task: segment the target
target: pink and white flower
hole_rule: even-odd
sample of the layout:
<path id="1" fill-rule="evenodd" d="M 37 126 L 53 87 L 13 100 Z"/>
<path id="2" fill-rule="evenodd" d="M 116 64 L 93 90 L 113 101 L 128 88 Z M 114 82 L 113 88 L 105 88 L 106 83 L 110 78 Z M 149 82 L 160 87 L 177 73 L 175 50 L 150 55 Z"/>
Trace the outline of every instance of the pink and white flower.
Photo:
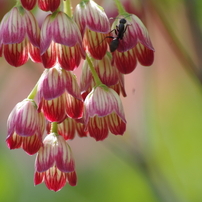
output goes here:
<path id="1" fill-rule="evenodd" d="M 132 72 L 136 67 L 137 63 L 137 59 L 143 66 L 148 66 L 152 65 L 154 58 L 154 49 L 151 42 L 148 32 L 146 28 L 139 18 L 136 15 L 132 14 L 126 14 L 123 16 L 118 16 L 116 21 L 115 19 L 111 30 L 116 29 L 119 24 L 120 19 L 125 17 L 126 22 L 124 35 L 123 38 L 118 40 L 118 45 L 116 50 L 112 52 L 113 56 L 113 59 L 112 64 L 116 66 L 120 72 L 124 74 L 128 74 Z M 117 35 L 117 33 L 113 32 L 111 32 L 111 36 L 115 38 L 116 40 Z M 111 43 L 112 39 L 108 41 L 111 41 L 108 43 Z"/>
<path id="2" fill-rule="evenodd" d="M 78 84 L 75 75 L 69 71 L 63 69 L 58 66 L 56 66 L 50 69 L 46 69 L 43 73 L 38 83 L 38 87 L 37 100 L 39 104 L 39 111 L 42 111 L 47 119 L 51 122 L 61 122 L 68 116 L 72 118 L 81 118 L 83 113 L 83 102 Z"/>
<path id="3" fill-rule="evenodd" d="M 77 5 L 74 12 L 74 18 L 79 27 L 80 30 L 83 37 L 84 37 L 84 41 L 85 47 L 95 59 L 102 59 L 104 56 L 107 50 L 107 41 L 104 40 L 107 33 L 109 33 L 110 29 L 110 24 L 106 14 L 105 15 L 104 9 L 94 2 L 94 1 L 90 0 L 88 1 L 84 1 Z"/>
<path id="4" fill-rule="evenodd" d="M 97 141 L 102 140 L 107 137 L 109 130 L 114 134 L 117 135 L 121 135 L 125 132 L 126 126 L 126 121 L 122 104 L 120 99 L 118 95 L 114 90 L 103 85 L 104 86 L 99 86 L 92 90 L 91 92 L 86 98 L 84 102 L 84 113 L 83 117 L 84 123 L 89 132 L 90 136 L 94 137 Z"/>
<path id="5" fill-rule="evenodd" d="M 59 191 L 64 185 L 65 187 L 66 182 L 70 182 L 68 183 L 73 186 L 76 185 L 76 177 L 74 160 L 72 154 L 71 150 L 69 146 L 62 136 L 59 135 L 55 133 L 50 133 L 50 134 L 46 136 L 43 142 L 43 146 L 40 149 L 36 157 L 35 165 L 34 184 L 36 185 L 41 183 L 44 181 L 48 189 L 56 191 Z"/>
<path id="6" fill-rule="evenodd" d="M 14 7 L 10 12 L 5 15 L 1 22 L 0 29 L 0 44 L 2 51 L 2 53 L 9 64 L 16 67 L 20 66 L 24 64 L 28 61 L 29 57 L 35 62 L 41 62 L 40 53 L 39 55 L 40 35 L 40 31 L 39 27 L 35 18 L 31 12 L 26 10 L 21 7 Z"/>
<path id="7" fill-rule="evenodd" d="M 45 19 L 42 25 L 41 30 L 41 40 L 40 49 L 43 65 L 44 63 L 45 68 L 49 68 L 53 67 L 58 62 L 62 68 L 68 70 L 73 70 L 80 65 L 81 58 L 85 58 L 85 52 L 83 48 L 82 42 L 82 38 L 78 27 L 76 23 L 69 17 L 64 13 L 60 11 L 49 15 Z"/>
<path id="8" fill-rule="evenodd" d="M 26 99 L 16 105 L 10 114 L 7 121 L 8 133 L 6 141 L 8 146 L 10 149 L 23 148 L 27 153 L 31 155 L 37 152 L 41 146 L 42 144 L 42 136 L 44 132 L 45 128 L 45 120 L 43 115 L 37 111 L 37 107 L 34 101 L 29 99 Z"/>

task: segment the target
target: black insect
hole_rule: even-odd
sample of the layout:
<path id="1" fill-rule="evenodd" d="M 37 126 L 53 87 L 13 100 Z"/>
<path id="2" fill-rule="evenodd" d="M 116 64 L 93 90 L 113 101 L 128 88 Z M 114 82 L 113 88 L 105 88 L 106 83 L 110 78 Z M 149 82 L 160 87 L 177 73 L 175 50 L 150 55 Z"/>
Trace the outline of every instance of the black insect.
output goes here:
<path id="1" fill-rule="evenodd" d="M 120 19 L 119 24 L 120 25 L 116 25 L 116 29 L 111 30 L 111 32 L 110 33 L 114 31 L 116 35 L 116 37 L 110 36 L 106 37 L 108 38 L 112 38 L 113 39 L 110 43 L 109 45 L 111 53 L 112 52 L 113 52 L 118 48 L 119 44 L 120 41 L 118 40 L 122 40 L 127 29 L 130 24 L 126 24 L 127 21 L 124 18 Z"/>

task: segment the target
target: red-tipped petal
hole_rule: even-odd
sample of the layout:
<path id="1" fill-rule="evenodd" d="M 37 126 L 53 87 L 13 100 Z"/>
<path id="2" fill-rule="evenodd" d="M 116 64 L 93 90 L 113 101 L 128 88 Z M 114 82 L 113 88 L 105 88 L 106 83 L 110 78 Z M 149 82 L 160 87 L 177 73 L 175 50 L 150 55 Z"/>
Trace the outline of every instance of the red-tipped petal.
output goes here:
<path id="1" fill-rule="evenodd" d="M 52 100 L 48 100 L 42 99 L 41 103 L 40 104 L 40 110 L 41 108 L 43 112 L 46 119 L 50 121 L 51 122 L 62 122 L 66 117 L 65 110 L 66 104 L 65 100 L 65 96 L 64 94 Z"/>
<path id="2" fill-rule="evenodd" d="M 88 29 L 86 30 L 85 43 L 86 47 L 90 53 L 93 58 L 100 60 L 103 58 L 106 53 L 107 49 L 107 41 L 105 39 L 105 35 L 102 33 L 94 32 Z"/>
<path id="3" fill-rule="evenodd" d="M 140 62 L 141 65 L 145 66 L 149 66 L 153 64 L 154 58 L 154 51 L 150 49 L 149 49 L 143 45 L 139 43 L 138 43 L 136 47 L 135 48 L 135 52 L 139 62 Z"/>
<path id="4" fill-rule="evenodd" d="M 41 10 L 45 11 L 49 11 L 53 12 L 58 9 L 61 3 L 61 0 L 38 0 L 38 5 Z"/>
<path id="5" fill-rule="evenodd" d="M 119 117 L 115 114 L 113 114 L 115 113 L 111 114 L 107 117 L 108 121 L 108 125 L 109 129 L 110 130 L 112 134 L 119 135 L 123 135 L 124 131 L 125 133 L 126 127 L 126 123 Z"/>
<path id="6" fill-rule="evenodd" d="M 57 43 L 56 45 L 53 41 L 51 44 L 50 42 L 50 47 L 48 48 L 47 49 L 41 56 L 42 62 L 45 68 L 50 68 L 54 66 L 55 66 L 55 65 L 57 61 Z"/>
<path id="7" fill-rule="evenodd" d="M 24 137 L 23 139 L 23 143 L 22 148 L 30 155 L 32 155 L 36 153 L 41 148 L 42 144 L 41 138 L 38 137 L 38 135 L 33 135 L 29 137 Z"/>
<path id="8" fill-rule="evenodd" d="M 68 182 L 71 186 L 76 186 L 77 182 L 77 176 L 75 171 L 68 173 L 66 173 Z"/>
<path id="9" fill-rule="evenodd" d="M 75 121 L 71 118 L 67 117 L 64 121 L 59 124 L 58 125 L 58 134 L 59 134 L 64 137 L 65 140 L 72 139 L 74 138 L 75 134 Z"/>
<path id="10" fill-rule="evenodd" d="M 36 171 L 35 170 L 34 177 L 34 185 L 37 185 L 43 182 L 44 178 L 44 174 L 46 173 L 42 172 L 41 173 Z"/>
<path id="11" fill-rule="evenodd" d="M 27 41 L 25 40 L 18 44 L 10 44 L 4 45 L 4 56 L 6 60 L 9 64 L 13 66 L 18 67 L 24 64 L 28 61 L 29 58 L 28 53 L 28 48 Z"/>
<path id="12" fill-rule="evenodd" d="M 115 67 L 111 64 L 111 60 L 108 55 L 105 55 L 103 59 L 96 62 L 95 68 L 98 74 L 100 79 L 101 79 L 102 83 L 108 86 L 111 86 L 117 84 L 119 80 L 119 73 L 116 67 Z"/>
<path id="13" fill-rule="evenodd" d="M 66 112 L 68 116 L 72 118 L 77 119 L 81 118 L 83 114 L 83 101 L 79 100 L 68 94 L 66 94 L 66 101 L 67 99 L 66 106 Z"/>
<path id="14" fill-rule="evenodd" d="M 23 7 L 28 10 L 32 10 L 36 4 L 36 0 L 20 0 Z"/>
<path id="15" fill-rule="evenodd" d="M 22 141 L 23 137 L 20 136 L 15 133 L 14 134 L 8 137 L 7 136 L 6 142 L 9 149 L 17 149 L 21 147 L 22 143 Z"/>
<path id="16" fill-rule="evenodd" d="M 58 61 L 62 68 L 69 71 L 73 71 L 75 68 L 79 66 L 81 59 L 81 54 L 79 45 L 78 44 L 73 47 L 63 46 L 65 45 L 60 45 L 58 48 Z"/>
<path id="17" fill-rule="evenodd" d="M 135 51 L 135 47 L 134 49 L 130 49 L 130 50 L 125 52 L 121 52 L 115 51 L 113 54 L 113 59 L 112 64 L 114 64 L 122 74 L 128 74 L 132 72 L 136 67 L 137 63 Z"/>
<path id="18" fill-rule="evenodd" d="M 108 135 L 108 129 L 107 124 L 105 118 L 102 118 L 95 116 L 94 117 L 89 119 L 88 128 L 89 133 L 91 137 L 95 138 L 96 141 L 99 141 L 105 139 Z"/>
<path id="19" fill-rule="evenodd" d="M 31 59 L 33 62 L 38 63 L 42 62 L 40 53 L 40 49 L 34 46 L 30 43 L 29 44 L 29 55 Z"/>
<path id="20" fill-rule="evenodd" d="M 44 177 L 44 181 L 48 189 L 55 191 L 58 191 L 64 187 L 67 181 L 67 178 L 66 173 L 62 172 L 58 169 L 56 168 L 58 167 L 53 166 L 53 167 L 46 171 L 44 175 L 45 175 Z"/>

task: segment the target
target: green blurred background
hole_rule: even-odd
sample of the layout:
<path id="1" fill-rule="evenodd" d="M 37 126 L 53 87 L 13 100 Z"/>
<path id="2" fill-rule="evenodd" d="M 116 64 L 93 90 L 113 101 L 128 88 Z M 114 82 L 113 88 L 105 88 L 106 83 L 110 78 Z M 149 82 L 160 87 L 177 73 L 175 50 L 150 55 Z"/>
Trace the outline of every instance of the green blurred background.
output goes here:
<path id="1" fill-rule="evenodd" d="M 0 61 L 0 119 L 0 202 L 31 202 L 58 201 L 103 202 L 119 201 L 130 202 L 202 202 L 202 196 L 202 111 L 202 0 L 132 0 L 124 2 L 128 11 L 136 13 L 142 20 L 147 27 L 155 50 L 155 61 L 151 67 L 143 67 L 139 64 L 133 73 L 125 76 L 127 97 L 122 99 L 128 123 L 126 133 L 122 136 L 110 136 L 102 142 L 97 142 L 91 138 L 76 138 L 69 142 L 74 154 L 78 176 L 78 184 L 75 188 L 67 185 L 60 191 L 56 193 L 47 189 L 44 184 L 33 186 L 33 179 L 35 155 L 30 157 L 21 150 L 9 150 L 6 145 L 5 140 L 7 134 L 6 123 L 9 114 L 15 104 L 27 96 L 37 81 L 43 69 L 41 64 L 36 65 L 30 62 L 20 68 L 15 68 L 8 65 L 2 57 Z M 15 1 L 0 0 L 0 18 L 14 5 Z M 105 9 L 108 14 L 113 13 L 115 7 L 112 0 L 108 1 L 98 1 Z M 78 68 L 77 73 L 79 78 L 80 71 Z M 78 2 L 74 1 L 74 6 Z"/>

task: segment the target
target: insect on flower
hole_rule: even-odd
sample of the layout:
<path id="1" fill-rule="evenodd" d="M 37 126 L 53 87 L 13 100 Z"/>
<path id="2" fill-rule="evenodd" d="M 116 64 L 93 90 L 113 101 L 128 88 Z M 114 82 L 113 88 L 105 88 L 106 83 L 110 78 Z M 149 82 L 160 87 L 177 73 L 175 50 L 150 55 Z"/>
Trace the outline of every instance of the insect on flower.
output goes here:
<path id="1" fill-rule="evenodd" d="M 121 18 L 119 22 L 119 25 L 116 25 L 116 29 L 111 30 L 110 33 L 114 31 L 116 36 L 117 37 L 112 36 L 108 36 L 105 38 L 111 38 L 113 39 L 110 43 L 109 45 L 111 53 L 112 52 L 113 52 L 118 48 L 119 44 L 120 41 L 118 40 L 122 40 L 127 29 L 131 24 L 126 24 L 127 22 L 125 18 Z"/>

